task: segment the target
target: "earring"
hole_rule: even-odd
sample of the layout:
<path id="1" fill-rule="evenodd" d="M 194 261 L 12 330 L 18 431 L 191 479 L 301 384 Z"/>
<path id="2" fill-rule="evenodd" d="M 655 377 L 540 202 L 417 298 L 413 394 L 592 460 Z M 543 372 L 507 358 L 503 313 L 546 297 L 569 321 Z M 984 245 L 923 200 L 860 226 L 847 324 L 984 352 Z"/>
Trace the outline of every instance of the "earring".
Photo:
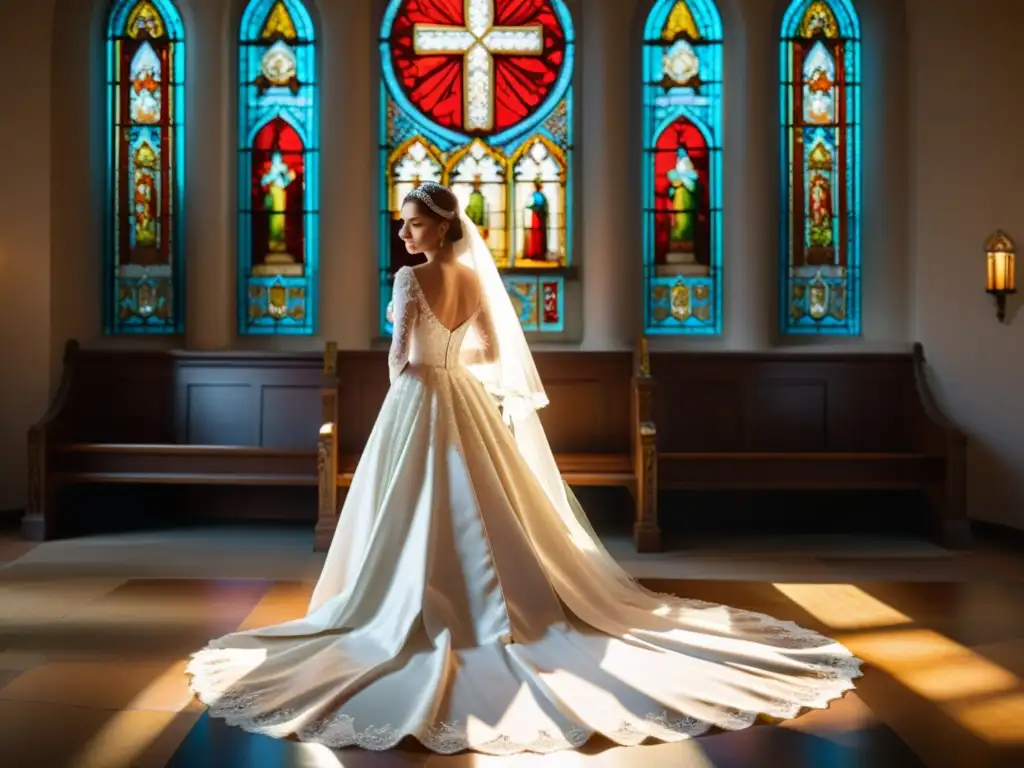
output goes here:
<path id="1" fill-rule="evenodd" d="M 439 242 L 439 247 L 438 245 L 439 250 L 444 248 L 446 242 L 446 238 L 444 234 L 441 234 Z"/>

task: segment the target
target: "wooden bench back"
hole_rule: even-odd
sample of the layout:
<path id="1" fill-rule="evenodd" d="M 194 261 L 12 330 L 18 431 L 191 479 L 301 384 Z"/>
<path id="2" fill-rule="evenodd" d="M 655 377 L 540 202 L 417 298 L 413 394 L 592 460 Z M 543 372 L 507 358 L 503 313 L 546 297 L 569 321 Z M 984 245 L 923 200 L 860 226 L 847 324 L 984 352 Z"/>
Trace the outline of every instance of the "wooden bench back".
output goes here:
<path id="1" fill-rule="evenodd" d="M 541 411 L 541 417 L 554 453 L 629 453 L 631 444 L 630 402 L 633 352 L 595 352 L 562 351 L 535 353 L 536 362 L 551 403 Z M 325 381 L 325 395 L 329 401 L 332 394 L 337 397 L 338 452 L 343 455 L 357 455 L 365 445 L 389 385 L 385 350 L 362 351 L 336 350 L 332 392 L 331 380 Z"/>
<path id="2" fill-rule="evenodd" d="M 700 452 L 742 452 L 746 453 L 813 452 L 887 453 L 922 452 L 937 433 L 927 413 L 929 394 L 917 386 L 923 378 L 921 353 L 897 354 L 745 353 L 711 354 L 651 352 L 651 371 L 659 386 L 653 409 L 658 431 L 658 450 L 671 453 Z"/>
<path id="3" fill-rule="evenodd" d="M 113 350 L 87 350 L 70 341 L 66 349 L 64 371 L 58 394 L 38 426 L 45 432 L 48 444 L 109 443 L 247 446 L 316 452 L 316 435 L 322 422 L 319 400 L 322 365 L 321 355 L 314 353 L 283 354 L 273 353 Z"/>

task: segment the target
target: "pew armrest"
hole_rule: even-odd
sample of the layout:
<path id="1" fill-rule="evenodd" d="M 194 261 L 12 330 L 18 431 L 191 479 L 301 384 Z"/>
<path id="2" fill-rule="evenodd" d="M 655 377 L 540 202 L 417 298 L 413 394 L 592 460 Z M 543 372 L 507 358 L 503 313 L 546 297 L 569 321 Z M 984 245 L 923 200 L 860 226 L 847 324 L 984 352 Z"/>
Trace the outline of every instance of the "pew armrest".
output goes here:
<path id="1" fill-rule="evenodd" d="M 918 407 L 915 428 L 916 448 L 929 455 L 942 457 L 945 462 L 944 481 L 940 484 L 934 484 L 926 489 L 926 494 L 937 516 L 938 540 L 950 548 L 967 548 L 970 543 L 969 523 L 967 514 L 966 469 L 967 437 L 942 411 L 929 384 L 923 345 L 919 342 L 914 344 L 913 361 L 915 392 Z"/>
<path id="2" fill-rule="evenodd" d="M 966 445 L 966 436 L 945 414 L 939 405 L 930 385 L 923 348 L 920 343 L 915 343 L 913 351 L 913 367 L 914 395 L 917 407 L 914 428 L 916 442 L 915 449 L 927 453 L 948 455 Z"/>
<path id="3" fill-rule="evenodd" d="M 336 526 L 338 513 L 338 492 L 336 479 L 338 466 L 338 406 L 337 343 L 326 342 L 324 356 L 323 379 L 321 390 L 323 423 L 320 428 L 317 440 L 318 507 L 314 551 L 325 551 L 329 546 Z"/>
<path id="4" fill-rule="evenodd" d="M 657 428 L 652 416 L 655 379 L 651 376 L 646 338 L 641 338 L 637 348 L 636 357 L 631 385 L 631 433 L 632 459 L 636 481 L 634 539 L 637 552 L 649 552 L 661 550 L 660 529 L 658 523 Z"/>
<path id="5" fill-rule="evenodd" d="M 28 481 L 26 512 L 22 521 L 22 533 L 24 537 L 33 540 L 45 540 L 51 537 L 53 521 L 49 519 L 48 513 L 55 505 L 59 487 L 49 471 L 49 461 L 51 449 L 69 430 L 64 423 L 75 379 L 74 375 L 79 357 L 79 343 L 73 339 L 65 344 L 62 372 L 57 392 L 42 417 L 30 427 L 27 437 Z"/>

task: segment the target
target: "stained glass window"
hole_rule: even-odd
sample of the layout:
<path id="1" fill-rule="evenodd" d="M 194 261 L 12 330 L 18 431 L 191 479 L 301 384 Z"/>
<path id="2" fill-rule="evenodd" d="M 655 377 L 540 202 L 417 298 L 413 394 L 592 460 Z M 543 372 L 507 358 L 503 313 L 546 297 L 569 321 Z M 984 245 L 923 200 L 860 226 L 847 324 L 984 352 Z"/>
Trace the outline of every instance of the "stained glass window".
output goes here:
<path id="1" fill-rule="evenodd" d="M 645 150 L 643 166 L 645 327 L 648 334 L 720 334 L 722 326 L 721 149 L 722 103 L 722 25 L 714 0 L 659 0 L 649 13 L 645 27 L 643 49 L 643 133 Z"/>
<path id="2" fill-rule="evenodd" d="M 780 320 L 782 333 L 859 334 L 861 326 L 860 199 L 860 39 L 858 18 L 849 0 L 793 0 L 784 17 L 780 50 L 781 62 L 782 167 L 784 210 L 782 226 Z"/>
<path id="3" fill-rule="evenodd" d="M 399 238 L 401 200 L 419 183 L 432 179 L 450 186 L 490 247 L 526 332 L 563 332 L 565 325 L 565 282 L 572 274 L 572 143 L 574 34 L 571 16 L 562 0 L 389 0 L 382 24 L 381 160 L 382 168 L 381 326 L 386 334 L 391 330 L 387 313 L 394 271 L 412 262 Z"/>
<path id="4" fill-rule="evenodd" d="M 183 291 L 184 85 L 184 34 L 181 18 L 170 0 L 117 0 L 110 11 L 107 29 L 108 154 L 106 197 L 104 329 L 107 334 L 173 334 L 183 332 Z"/>
<path id="5" fill-rule="evenodd" d="M 313 22 L 301 0 L 251 0 L 242 15 L 239 50 L 239 214 L 238 231 L 239 331 L 243 334 L 314 334 L 317 326 L 319 235 L 319 91 L 316 73 L 316 43 Z"/>

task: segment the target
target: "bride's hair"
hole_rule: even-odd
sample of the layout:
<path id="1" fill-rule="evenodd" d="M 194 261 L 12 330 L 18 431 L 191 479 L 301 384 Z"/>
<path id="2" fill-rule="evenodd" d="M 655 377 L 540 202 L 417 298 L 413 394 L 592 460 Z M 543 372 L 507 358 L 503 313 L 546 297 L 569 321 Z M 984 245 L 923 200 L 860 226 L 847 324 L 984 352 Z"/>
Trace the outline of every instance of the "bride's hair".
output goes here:
<path id="1" fill-rule="evenodd" d="M 456 242 L 462 239 L 464 234 L 461 220 L 459 214 L 459 203 L 454 193 L 448 188 L 438 183 L 429 181 L 422 183 L 407 194 L 403 203 L 414 202 L 418 204 L 427 216 L 439 222 L 443 221 L 448 224 L 446 239 L 449 242 Z"/>

